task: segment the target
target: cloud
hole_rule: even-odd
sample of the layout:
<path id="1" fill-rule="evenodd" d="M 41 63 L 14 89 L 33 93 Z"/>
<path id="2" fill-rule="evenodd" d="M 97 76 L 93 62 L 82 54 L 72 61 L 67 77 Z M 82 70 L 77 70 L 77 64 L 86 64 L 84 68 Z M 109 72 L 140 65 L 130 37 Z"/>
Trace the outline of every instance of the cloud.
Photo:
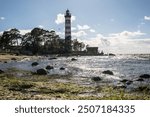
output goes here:
<path id="1" fill-rule="evenodd" d="M 78 30 L 86 30 L 90 29 L 90 26 L 86 25 L 80 26 L 82 25 L 77 25 Z"/>
<path id="2" fill-rule="evenodd" d="M 144 16 L 144 19 L 150 21 L 150 16 Z"/>
<path id="3" fill-rule="evenodd" d="M 44 26 L 42 25 L 38 25 L 39 28 L 44 28 Z"/>
<path id="4" fill-rule="evenodd" d="M 58 14 L 56 19 L 55 22 L 57 24 L 62 24 L 66 21 L 65 20 L 64 14 L 60 14 L 62 13 Z M 75 21 L 76 19 L 76 17 L 74 16 L 71 17 L 71 22 Z"/>
<path id="5" fill-rule="evenodd" d="M 149 53 L 150 48 L 149 43 L 150 45 L 150 38 L 144 39 L 140 37 L 143 35 L 145 35 L 146 34 L 139 31 L 132 32 L 128 31 L 124 31 L 119 33 L 114 34 L 110 34 L 107 36 L 101 35 L 103 34 L 98 34 L 94 37 L 87 39 L 80 39 L 80 41 L 84 42 L 86 44 L 90 45 L 92 47 L 99 47 L 99 51 L 103 51 L 102 50 L 106 53 L 110 53 L 123 54 L 134 54 Z M 135 37 L 139 36 L 138 37 L 138 38 Z"/>
<path id="6" fill-rule="evenodd" d="M 0 20 L 5 20 L 5 17 L 0 17 Z"/>
<path id="7" fill-rule="evenodd" d="M 19 32 L 20 30 L 20 34 L 25 35 L 27 33 L 31 32 L 32 29 L 25 29 L 27 30 L 20 29 Z"/>
<path id="8" fill-rule="evenodd" d="M 75 27 L 71 27 L 72 32 L 73 31 L 77 30 L 77 28 Z"/>
<path id="9" fill-rule="evenodd" d="M 96 31 L 94 29 L 90 29 L 90 32 L 95 33 Z"/>
<path id="10" fill-rule="evenodd" d="M 130 38 L 133 37 L 131 38 L 145 35 L 147 34 L 141 32 L 141 31 L 132 32 L 128 31 L 124 31 L 120 33 L 110 34 L 108 35 L 111 36 L 118 38 Z"/>
<path id="11" fill-rule="evenodd" d="M 76 37 L 80 38 L 78 37 L 86 36 L 88 34 L 84 31 L 79 31 L 77 32 L 72 32 L 72 36 Z"/>

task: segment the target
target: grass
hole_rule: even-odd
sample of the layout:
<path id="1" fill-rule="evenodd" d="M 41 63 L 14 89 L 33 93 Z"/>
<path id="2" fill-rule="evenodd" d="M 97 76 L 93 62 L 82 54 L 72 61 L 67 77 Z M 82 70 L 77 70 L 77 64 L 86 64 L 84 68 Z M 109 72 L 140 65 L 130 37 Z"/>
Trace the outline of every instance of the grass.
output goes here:
<path id="1" fill-rule="evenodd" d="M 13 69 L 12 70 L 10 75 L 10 69 L 8 73 L 0 74 L 0 99 L 8 100 L 6 99 L 13 100 L 11 99 L 21 100 L 25 100 L 30 99 L 28 100 L 51 99 L 49 100 L 55 99 L 53 100 L 59 99 L 63 99 L 88 100 L 149 100 L 150 98 L 150 90 L 146 87 L 138 87 L 140 88 L 133 92 L 128 92 L 123 89 L 119 88 L 115 88 L 112 86 L 106 86 L 108 85 L 100 86 L 81 86 L 77 84 L 69 82 L 70 83 L 59 82 L 55 79 L 61 78 L 62 78 L 62 77 L 58 75 L 48 76 L 44 76 L 32 75 L 32 73 L 26 71 L 22 71 Z M 24 77 L 26 78 L 21 77 L 17 77 L 11 74 L 13 74 L 17 72 L 29 74 L 29 77 Z M 63 78 L 68 78 L 70 76 L 63 76 Z"/>

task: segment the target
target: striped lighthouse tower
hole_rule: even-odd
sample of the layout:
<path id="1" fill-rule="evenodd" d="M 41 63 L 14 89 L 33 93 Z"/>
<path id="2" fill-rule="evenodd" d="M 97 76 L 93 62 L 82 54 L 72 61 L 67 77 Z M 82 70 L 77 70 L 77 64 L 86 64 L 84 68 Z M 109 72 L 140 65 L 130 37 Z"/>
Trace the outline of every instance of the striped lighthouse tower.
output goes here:
<path id="1" fill-rule="evenodd" d="M 68 54 L 69 53 L 72 51 L 71 42 L 71 14 L 69 10 L 66 10 L 65 17 L 65 50 Z"/>

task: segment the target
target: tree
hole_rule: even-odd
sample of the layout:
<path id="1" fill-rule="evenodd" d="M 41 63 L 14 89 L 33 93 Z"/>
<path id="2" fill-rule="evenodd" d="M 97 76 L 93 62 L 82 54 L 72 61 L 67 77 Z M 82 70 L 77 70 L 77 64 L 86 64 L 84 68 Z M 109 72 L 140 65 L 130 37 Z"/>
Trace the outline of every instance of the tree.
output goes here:
<path id="1" fill-rule="evenodd" d="M 1 47 L 4 49 L 11 49 L 11 46 L 18 46 L 19 44 L 19 42 L 17 41 L 21 40 L 21 36 L 22 37 L 19 30 L 15 28 L 13 29 L 12 29 L 8 31 L 4 31 L 4 32 L 1 38 Z"/>

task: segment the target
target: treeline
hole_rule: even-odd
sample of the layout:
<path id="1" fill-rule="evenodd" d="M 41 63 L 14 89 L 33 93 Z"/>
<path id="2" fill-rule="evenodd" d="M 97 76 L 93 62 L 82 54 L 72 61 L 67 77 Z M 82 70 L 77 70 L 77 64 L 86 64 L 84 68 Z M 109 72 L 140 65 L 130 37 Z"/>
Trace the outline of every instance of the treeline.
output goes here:
<path id="1" fill-rule="evenodd" d="M 0 35 L 0 51 L 3 52 L 15 52 L 25 54 L 61 54 L 66 53 L 65 46 L 65 39 L 60 38 L 60 36 L 56 34 L 56 32 L 52 30 L 52 31 L 45 30 L 40 28 L 35 28 L 30 32 L 23 35 L 22 35 L 18 29 L 14 28 L 15 29 L 11 29 L 8 31 L 4 31 L 2 35 Z M 77 39 L 75 39 L 71 41 L 72 51 L 82 51 L 82 50 L 85 46 L 86 45 L 82 42 L 77 41 Z"/>

